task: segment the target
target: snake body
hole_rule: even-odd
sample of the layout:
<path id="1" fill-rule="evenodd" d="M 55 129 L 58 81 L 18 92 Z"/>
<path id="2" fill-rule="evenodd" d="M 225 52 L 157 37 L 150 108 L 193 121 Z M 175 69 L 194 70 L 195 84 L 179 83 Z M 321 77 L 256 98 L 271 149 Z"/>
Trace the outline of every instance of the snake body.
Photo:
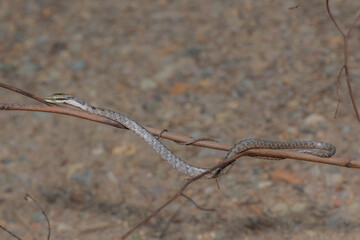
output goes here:
<path id="1" fill-rule="evenodd" d="M 297 152 L 306 153 L 321 157 L 328 158 L 334 155 L 337 149 L 332 145 L 328 143 L 316 141 L 277 141 L 249 138 L 251 139 L 246 139 L 242 140 L 234 145 L 228 152 L 227 156 L 223 159 L 222 163 L 230 159 L 236 155 L 249 149 L 298 149 Z M 218 176 L 227 166 L 220 167 L 216 172 L 214 176 Z M 281 158 L 261 157 L 257 156 L 251 156 L 254 157 L 274 160 L 283 159 Z M 313 149 L 325 150 L 323 152 L 319 151 Z"/>
<path id="2" fill-rule="evenodd" d="M 196 167 L 185 162 L 172 153 L 169 149 L 152 134 L 141 125 L 127 116 L 117 112 L 93 106 L 70 95 L 62 93 L 57 93 L 45 98 L 46 102 L 59 103 L 64 103 L 84 110 L 88 112 L 103 116 L 113 120 L 123 125 L 140 137 L 144 141 L 163 159 L 170 165 L 182 173 L 192 177 L 197 176 L 210 169 Z M 234 145 L 227 155 L 224 161 L 229 159 L 239 153 L 253 148 L 272 149 L 303 149 L 299 151 L 322 157 L 331 157 L 335 152 L 335 148 L 331 145 L 327 143 L 315 141 L 290 141 L 286 142 L 262 140 L 263 139 L 245 139 Z M 207 178 L 211 178 L 218 175 L 224 167 L 218 169 L 215 174 L 210 174 L 206 175 Z M 314 150 L 310 150 L 310 148 L 325 150 L 328 152 L 321 152 Z"/>

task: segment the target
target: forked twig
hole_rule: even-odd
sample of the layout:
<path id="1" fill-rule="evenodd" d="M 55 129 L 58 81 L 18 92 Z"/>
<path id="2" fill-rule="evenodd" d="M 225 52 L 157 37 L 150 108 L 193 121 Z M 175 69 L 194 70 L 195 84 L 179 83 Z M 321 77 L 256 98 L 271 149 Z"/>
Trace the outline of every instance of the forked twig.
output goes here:
<path id="1" fill-rule="evenodd" d="M 326 0 L 326 8 L 330 18 L 341 35 L 342 35 L 344 43 L 344 64 L 341 69 L 338 75 L 337 82 L 337 88 L 338 90 L 340 78 L 343 70 L 345 70 L 345 77 L 347 84 L 348 89 L 352 104 L 358 121 L 360 121 L 360 115 L 353 92 L 351 84 L 351 79 L 348 64 L 348 40 L 352 31 L 355 27 L 360 18 L 360 14 L 356 17 L 351 26 L 346 33 L 344 32 L 337 22 L 332 13 L 330 9 L 329 2 L 329 0 Z M 335 117 L 338 111 L 338 107 L 340 100 L 337 89 L 337 94 L 338 102 L 335 114 Z"/>
<path id="2" fill-rule="evenodd" d="M 205 172 L 197 176 L 190 179 L 185 183 L 183 185 L 173 196 L 158 208 L 154 210 L 151 214 L 136 224 L 127 232 L 123 235 L 121 237 L 122 240 L 126 239 L 129 235 L 133 233 L 134 231 L 147 222 L 152 218 L 156 216 L 166 207 L 171 203 L 177 199 L 178 197 L 183 196 L 183 194 L 186 189 L 189 185 L 205 176 L 205 175 L 210 174 L 215 170 L 223 166 L 224 166 L 228 165 L 232 163 L 237 159 L 247 154 L 247 152 L 246 151 L 237 155 L 226 161 L 216 165 Z"/>

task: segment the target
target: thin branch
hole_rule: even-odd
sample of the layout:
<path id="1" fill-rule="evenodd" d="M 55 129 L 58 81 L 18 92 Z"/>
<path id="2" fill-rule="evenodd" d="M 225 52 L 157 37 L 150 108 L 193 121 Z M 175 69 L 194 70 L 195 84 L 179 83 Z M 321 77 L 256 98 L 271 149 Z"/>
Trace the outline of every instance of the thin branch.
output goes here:
<path id="1" fill-rule="evenodd" d="M 338 113 L 340 101 L 341 101 L 340 97 L 339 92 L 340 81 L 341 75 L 345 67 L 344 65 L 343 65 L 340 70 L 337 77 L 336 85 L 336 89 L 337 103 L 336 110 L 334 116 L 334 118 L 336 118 Z"/>
<path id="2" fill-rule="evenodd" d="M 154 210 L 151 214 L 136 224 L 127 232 L 123 235 L 121 237 L 122 240 L 126 239 L 129 235 L 133 233 L 134 231 L 147 222 L 152 218 L 156 216 L 166 207 L 171 203 L 174 201 L 183 194 L 187 187 L 193 183 L 194 182 L 204 177 L 205 175 L 210 174 L 217 169 L 223 166 L 226 166 L 232 163 L 237 159 L 241 157 L 246 155 L 249 150 L 236 155 L 228 160 L 218 164 L 214 166 L 208 170 L 199 175 L 192 178 L 187 181 L 173 196 L 162 205 L 158 208 Z"/>
<path id="3" fill-rule="evenodd" d="M 165 226 L 161 232 L 161 233 L 159 237 L 161 240 L 164 237 L 169 228 L 171 223 L 175 220 L 176 217 L 179 213 L 181 209 L 182 209 L 186 202 L 184 202 L 179 208 L 175 211 L 167 222 Z"/>
<path id="4" fill-rule="evenodd" d="M 15 110 L 34 111 L 55 113 L 68 115 L 85 119 L 120 128 L 123 126 L 114 121 L 101 116 L 72 108 L 66 107 L 58 107 L 54 105 L 50 106 L 30 105 L 11 104 L 5 103 L 0 103 L 0 110 Z M 291 159 L 307 161 L 352 168 L 360 168 L 360 161 L 337 158 L 323 158 L 308 154 L 290 151 L 263 149 L 252 149 L 247 152 L 252 155 L 264 156 L 278 158 L 289 158 Z M 220 150 L 227 151 L 231 150 L 231 145 L 210 141 L 201 141 L 193 144 L 193 145 Z M 161 137 L 178 142 L 187 142 L 193 140 L 193 138 L 175 133 L 166 131 L 162 133 Z M 158 136 L 162 130 L 146 127 L 153 135 Z"/>
<path id="5" fill-rule="evenodd" d="M 344 68 L 345 70 L 345 77 L 351 101 L 358 121 L 360 121 L 360 115 L 355 98 L 353 92 L 351 84 L 351 79 L 348 64 L 348 40 L 352 31 L 353 30 L 360 19 L 360 14 L 356 17 L 347 33 L 345 34 L 341 27 L 339 26 L 330 9 L 329 2 L 329 0 L 326 0 L 326 8 L 330 18 L 339 32 L 342 36 L 344 40 L 344 65 L 341 69 L 339 74 L 338 75 L 338 83 L 340 80 L 341 74 Z M 337 108 L 335 114 L 337 113 L 338 107 Z M 338 105 L 339 103 L 339 96 L 338 98 Z M 339 85 L 340 84 L 337 84 L 337 89 Z"/>
<path id="6" fill-rule="evenodd" d="M 6 232 L 13 237 L 19 240 L 23 240 L 15 234 L 11 232 L 11 231 L 1 225 L 0 224 L 0 229 L 4 230 Z"/>
<path id="7" fill-rule="evenodd" d="M 50 222 L 48 217 L 45 211 L 34 197 L 33 198 L 30 194 L 26 193 L 26 196 L 25 194 L 24 199 L 27 201 L 32 200 L 37 206 L 41 211 L 45 218 L 47 223 L 47 227 L 48 231 L 47 240 L 50 240 L 51 232 Z M 11 232 L 11 231 L 0 225 L 0 229 L 4 230 L 5 231 L 13 237 L 19 240 L 23 240 L 15 234 Z"/>
<path id="8" fill-rule="evenodd" d="M 29 194 L 27 192 L 24 198 L 27 201 L 29 201 L 29 199 L 33 201 L 41 211 L 45 218 L 46 219 L 48 231 L 47 240 L 50 240 L 51 232 L 51 228 L 49 219 L 45 211 L 34 197 L 33 197 Z"/>
<path id="9" fill-rule="evenodd" d="M 13 91 L 20 94 L 33 99 L 40 102 L 45 104 L 47 105 L 51 105 L 51 103 L 46 102 L 44 99 L 44 98 L 37 96 L 31 93 L 27 92 L 23 90 L 0 82 L 0 87 L 7 89 L 11 91 Z"/>
<path id="10" fill-rule="evenodd" d="M 200 206 L 190 197 L 183 193 L 181 193 L 181 197 L 182 196 L 188 200 L 197 208 L 203 211 L 216 211 L 216 209 L 210 208 L 205 208 Z"/>

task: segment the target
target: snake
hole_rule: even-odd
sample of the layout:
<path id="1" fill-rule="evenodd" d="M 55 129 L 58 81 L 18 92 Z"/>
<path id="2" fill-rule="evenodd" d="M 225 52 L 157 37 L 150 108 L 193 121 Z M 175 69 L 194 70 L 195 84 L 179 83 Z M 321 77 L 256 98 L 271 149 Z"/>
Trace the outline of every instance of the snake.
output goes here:
<path id="1" fill-rule="evenodd" d="M 73 107 L 78 108 L 90 113 L 102 116 L 115 121 L 121 124 L 137 135 L 151 147 L 161 158 L 178 171 L 191 177 L 197 176 L 209 170 L 209 168 L 202 168 L 191 165 L 182 160 L 174 154 L 156 137 L 140 124 L 123 114 L 114 111 L 93 106 L 66 93 L 56 93 L 44 98 L 46 102 L 67 104 Z M 335 154 L 335 147 L 330 144 L 322 142 L 314 141 L 274 141 L 259 139 L 244 139 L 236 144 L 232 147 L 223 161 L 225 161 L 242 152 L 247 150 L 256 148 L 261 149 L 303 149 L 298 151 L 322 157 L 330 157 Z M 215 174 L 207 174 L 205 178 L 213 178 L 218 176 L 226 166 L 224 166 L 216 170 Z M 325 150 L 328 152 L 322 152 L 309 149 L 316 149 Z"/>

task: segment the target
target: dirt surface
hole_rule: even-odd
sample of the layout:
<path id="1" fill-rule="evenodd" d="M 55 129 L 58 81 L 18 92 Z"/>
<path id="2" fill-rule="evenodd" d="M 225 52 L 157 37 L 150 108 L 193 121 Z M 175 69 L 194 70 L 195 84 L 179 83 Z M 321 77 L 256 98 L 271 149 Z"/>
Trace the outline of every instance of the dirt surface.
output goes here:
<path id="1" fill-rule="evenodd" d="M 145 125 L 196 137 L 212 137 L 226 143 L 234 143 L 240 139 L 252 137 L 281 140 L 319 140 L 335 144 L 338 157 L 359 160 L 359 125 L 354 116 L 344 82 L 340 86 L 341 103 L 338 118 L 333 119 L 337 102 L 335 80 L 342 63 L 342 39 L 329 19 L 323 1 L 301 2 L 272 0 L 216 1 L 211 0 L 153 1 L 18 0 L 14 1 L 0 1 L 0 81 L 45 97 L 54 92 L 67 92 L 95 105 L 125 113 Z M 169 198 L 187 179 L 167 165 L 144 143 L 130 132 L 71 117 L 44 113 L 2 111 L 0 115 L 0 223 L 24 239 L 46 239 L 46 221 L 35 204 L 22 200 L 25 193 L 32 194 L 45 209 L 51 222 L 53 239 L 115 239 Z M 202 206 L 217 208 L 216 212 L 199 211 L 188 201 L 181 198 L 136 232 L 129 239 L 341 239 L 358 239 L 360 220 L 360 170 L 290 160 L 274 161 L 244 158 L 236 164 L 229 174 L 219 179 L 220 191 L 214 181 L 201 181 L 192 185 L 186 193 Z M 204 167 L 216 163 L 226 154 L 219 151 L 183 146 L 163 140 L 172 151 L 186 161 Z M 359 97 L 360 57 L 360 30 L 356 27 L 350 42 L 350 64 L 355 92 Z M 335 16 L 348 28 L 360 9 L 360 1 L 332 1 Z M 17 103 L 31 103 L 35 102 L 0 88 L 0 102 Z M 12 239 L 6 232 L 0 231 L 0 239 Z"/>

